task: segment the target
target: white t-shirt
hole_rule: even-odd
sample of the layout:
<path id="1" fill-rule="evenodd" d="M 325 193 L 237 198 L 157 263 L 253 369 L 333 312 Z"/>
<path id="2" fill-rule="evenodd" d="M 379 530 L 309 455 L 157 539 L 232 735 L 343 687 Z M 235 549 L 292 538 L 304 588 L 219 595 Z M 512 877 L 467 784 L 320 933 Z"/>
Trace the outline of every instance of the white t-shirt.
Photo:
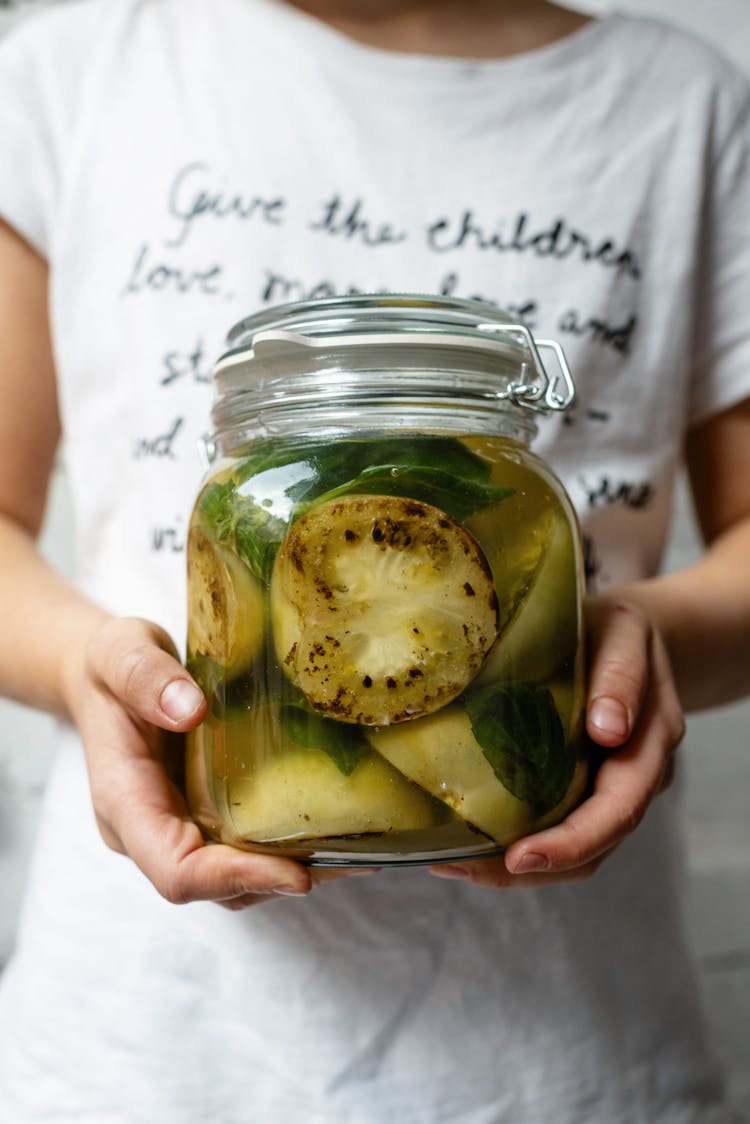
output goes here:
<path id="1" fill-rule="evenodd" d="M 542 50 L 498 62 L 427 58 L 370 50 L 274 0 L 80 0 L 32 19 L 0 47 L 0 213 L 51 261 L 52 315 L 81 585 L 114 612 L 152 617 L 183 643 L 185 527 L 202 471 L 195 444 L 209 426 L 210 369 L 231 323 L 267 303 L 330 293 L 392 289 L 482 296 L 516 312 L 541 336 L 561 340 L 576 377 L 579 402 L 569 420 L 544 420 L 535 449 L 559 471 L 582 517 L 590 588 L 656 572 L 667 532 L 673 477 L 686 428 L 750 395 L 750 102 L 742 79 L 707 49 L 657 23 L 614 15 Z M 234 915 L 203 902 L 180 908 L 165 903 L 129 861 L 106 850 L 95 830 L 79 743 L 65 730 L 51 781 L 17 950 L 0 990 L 0 1103 L 12 1124 L 69 1120 L 94 1124 L 438 1124 L 721 1124 L 733 1120 L 707 1053 L 680 921 L 673 796 L 660 798 L 638 831 L 588 883 L 506 894 L 433 879 L 423 870 L 384 872 Z"/>

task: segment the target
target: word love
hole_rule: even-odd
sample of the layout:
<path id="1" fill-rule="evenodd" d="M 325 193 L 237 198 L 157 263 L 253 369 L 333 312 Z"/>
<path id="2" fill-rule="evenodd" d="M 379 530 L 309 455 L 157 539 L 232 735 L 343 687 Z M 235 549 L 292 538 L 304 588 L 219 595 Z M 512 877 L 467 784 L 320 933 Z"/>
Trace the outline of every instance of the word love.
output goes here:
<path id="1" fill-rule="evenodd" d="M 124 297 L 147 293 L 197 294 L 205 296 L 221 296 L 224 271 L 220 264 L 214 263 L 198 269 L 175 264 L 156 257 L 151 247 L 144 243 L 138 250 L 130 275 L 122 292 Z"/>

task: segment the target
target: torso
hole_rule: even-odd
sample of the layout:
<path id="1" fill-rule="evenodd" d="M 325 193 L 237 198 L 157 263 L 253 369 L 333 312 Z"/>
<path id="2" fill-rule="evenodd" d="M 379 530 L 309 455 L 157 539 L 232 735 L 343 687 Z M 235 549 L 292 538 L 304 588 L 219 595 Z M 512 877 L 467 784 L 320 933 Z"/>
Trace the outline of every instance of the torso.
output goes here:
<path id="1" fill-rule="evenodd" d="M 62 408 L 84 586 L 114 611 L 152 617 L 183 641 L 185 527 L 202 472 L 195 444 L 210 425 L 210 369 L 231 323 L 269 303 L 333 293 L 395 289 L 484 297 L 522 316 L 538 335 L 564 343 L 580 394 L 569 422 L 543 421 L 535 448 L 561 475 L 583 520 L 592 588 L 655 571 L 667 529 L 672 480 L 696 389 L 689 384 L 702 136 L 710 130 L 710 98 L 687 80 L 697 58 L 683 44 L 658 104 L 641 92 L 663 63 L 664 32 L 622 19 L 591 24 L 529 55 L 488 62 L 406 56 L 364 47 L 300 13 L 265 0 L 170 0 L 150 4 L 110 0 L 71 7 L 69 49 L 83 75 L 71 116 L 50 255 Z M 726 1123 L 703 1044 L 673 890 L 671 805 L 664 800 L 594 882 L 549 891 L 495 895 L 405 871 L 342 883 L 312 897 L 233 915 L 206 904 L 180 910 L 161 902 L 137 872 L 98 843 L 78 747 L 68 734 L 52 782 L 19 958 L 6 979 L 0 1014 L 0 1084 L 19 1124 L 62 1103 L 94 1124 L 269 1123 L 302 1117 L 310 1124 L 431 1124 L 448 1119 L 474 1124 Z"/>

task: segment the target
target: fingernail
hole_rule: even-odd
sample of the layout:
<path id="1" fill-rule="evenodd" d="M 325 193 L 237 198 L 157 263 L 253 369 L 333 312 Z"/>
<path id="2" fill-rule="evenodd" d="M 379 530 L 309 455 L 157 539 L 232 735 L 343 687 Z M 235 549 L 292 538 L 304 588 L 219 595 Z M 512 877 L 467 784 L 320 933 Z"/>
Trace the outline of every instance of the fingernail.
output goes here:
<path id="1" fill-rule="evenodd" d="M 607 697 L 600 697 L 593 702 L 589 712 L 589 722 L 603 733 L 621 738 L 627 737 L 629 731 L 629 723 L 627 710 L 620 700 Z"/>
<path id="2" fill-rule="evenodd" d="M 306 896 L 307 892 L 294 886 L 282 885 L 273 888 L 268 892 L 283 896 L 302 897 Z"/>
<path id="3" fill-rule="evenodd" d="M 547 857 L 541 854 L 533 852 L 525 852 L 515 865 L 511 873 L 516 874 L 522 874 L 541 871 L 548 869 L 549 865 L 549 861 Z"/>
<path id="4" fill-rule="evenodd" d="M 459 865 L 451 864 L 441 864 L 431 868 L 430 873 L 434 876 L 449 879 L 466 879 L 471 875 L 467 868 Z"/>
<path id="5" fill-rule="evenodd" d="M 195 713 L 203 702 L 203 696 L 197 687 L 187 679 L 176 679 L 167 685 L 160 698 L 160 705 L 165 714 L 175 722 L 183 721 Z"/>

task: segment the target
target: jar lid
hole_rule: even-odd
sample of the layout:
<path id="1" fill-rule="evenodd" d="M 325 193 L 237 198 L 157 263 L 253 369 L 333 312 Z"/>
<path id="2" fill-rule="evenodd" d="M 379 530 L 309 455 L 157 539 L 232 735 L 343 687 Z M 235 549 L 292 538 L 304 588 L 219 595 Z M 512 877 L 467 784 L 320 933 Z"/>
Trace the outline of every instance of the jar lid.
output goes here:
<path id="1" fill-rule="evenodd" d="M 364 351 L 386 365 L 397 350 L 404 355 L 403 349 L 444 349 L 495 356 L 503 366 L 517 368 L 517 377 L 507 380 L 496 396 L 538 413 L 567 410 L 576 397 L 572 377 L 561 346 L 556 341 L 535 339 L 527 327 L 504 312 L 484 302 L 414 294 L 379 294 L 326 298 L 271 307 L 238 322 L 228 335 L 229 348 L 219 359 L 213 372 L 221 395 L 231 394 L 251 379 L 256 387 L 263 386 L 280 366 L 305 368 L 306 363 L 333 348 Z M 558 370 L 548 372 L 539 352 L 552 351 Z"/>

